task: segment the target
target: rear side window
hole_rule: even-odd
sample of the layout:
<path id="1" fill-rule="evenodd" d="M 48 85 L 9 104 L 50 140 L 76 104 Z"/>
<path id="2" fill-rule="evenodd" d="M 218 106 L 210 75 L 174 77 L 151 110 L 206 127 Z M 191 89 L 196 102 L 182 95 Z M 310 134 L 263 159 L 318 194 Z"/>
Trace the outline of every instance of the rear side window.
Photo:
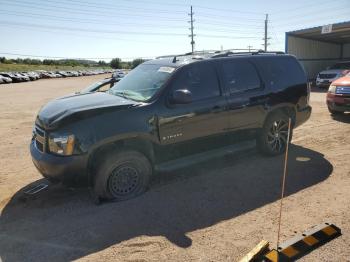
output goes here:
<path id="1" fill-rule="evenodd" d="M 270 84 L 272 88 L 283 88 L 296 85 L 301 84 L 306 82 L 306 77 L 305 73 L 302 68 L 294 58 L 288 57 L 277 57 L 273 59 L 259 59 L 259 64 L 263 70 L 266 81 Z"/>
<path id="2" fill-rule="evenodd" d="M 213 97 L 221 96 L 217 75 L 214 68 L 211 64 L 205 63 L 194 63 L 182 69 L 182 70 L 176 78 L 173 83 L 173 90 L 180 89 L 187 89 L 192 93 L 192 97 L 193 101 L 197 101 Z"/>
<path id="3" fill-rule="evenodd" d="M 226 87 L 231 93 L 242 92 L 254 89 L 260 88 L 260 79 L 255 68 L 253 64 L 248 61 L 244 60 L 234 60 L 230 61 L 223 62 L 224 83 Z"/>

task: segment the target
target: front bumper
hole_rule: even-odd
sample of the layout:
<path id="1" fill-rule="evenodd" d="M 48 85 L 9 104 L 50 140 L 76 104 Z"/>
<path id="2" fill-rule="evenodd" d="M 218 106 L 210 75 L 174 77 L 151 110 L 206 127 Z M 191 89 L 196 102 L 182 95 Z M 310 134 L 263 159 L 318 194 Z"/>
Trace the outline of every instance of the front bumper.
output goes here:
<path id="1" fill-rule="evenodd" d="M 88 159 L 86 155 L 62 156 L 58 156 L 43 152 L 40 151 L 35 145 L 34 140 L 32 140 L 30 146 L 30 151 L 34 165 L 42 175 L 50 180 L 59 181 L 69 185 L 85 185 L 88 183 L 87 178 L 87 163 Z"/>
<path id="2" fill-rule="evenodd" d="M 319 87 L 326 87 L 328 88 L 331 84 L 331 83 L 337 79 L 339 78 L 337 76 L 336 78 L 328 79 L 323 79 L 317 78 L 316 81 L 316 86 Z"/>
<path id="3" fill-rule="evenodd" d="M 327 97 L 327 106 L 331 109 L 337 111 L 345 112 L 346 111 L 350 111 L 350 97 L 336 96 L 337 95 L 328 94 Z"/>
<path id="4" fill-rule="evenodd" d="M 295 127 L 297 127 L 304 123 L 310 118 L 312 110 L 312 108 L 311 106 L 307 106 L 305 107 L 297 110 L 296 115 Z"/>

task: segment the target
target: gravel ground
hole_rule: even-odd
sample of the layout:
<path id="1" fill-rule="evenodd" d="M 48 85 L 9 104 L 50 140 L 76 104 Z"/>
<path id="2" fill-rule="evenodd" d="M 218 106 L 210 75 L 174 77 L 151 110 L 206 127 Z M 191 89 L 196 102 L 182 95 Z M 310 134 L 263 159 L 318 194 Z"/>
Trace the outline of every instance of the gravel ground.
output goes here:
<path id="1" fill-rule="evenodd" d="M 71 260 L 94 261 L 110 260 L 115 261 L 237 261 L 262 239 L 269 240 L 275 247 L 281 176 L 283 169 L 283 156 L 271 158 L 264 157 L 254 152 L 240 156 L 232 155 L 165 174 L 158 174 L 149 192 L 133 200 L 96 206 L 92 202 L 86 189 L 71 189 L 56 185 L 30 198 L 23 196 L 23 188 L 40 182 L 41 177 L 31 162 L 28 146 L 35 116 L 41 106 L 53 98 L 76 91 L 105 76 L 96 76 L 38 81 L 0 86 L 0 213 L 0 261 L 66 261 Z M 342 229 L 343 235 L 304 257 L 300 261 L 350 261 L 350 155 L 350 114 L 334 119 L 328 113 L 325 104 L 325 93 L 316 91 L 311 94 L 313 113 L 310 120 L 295 131 L 290 153 L 287 183 L 287 196 L 284 202 L 281 241 L 285 240 L 302 231 L 322 222 L 333 222 Z"/>

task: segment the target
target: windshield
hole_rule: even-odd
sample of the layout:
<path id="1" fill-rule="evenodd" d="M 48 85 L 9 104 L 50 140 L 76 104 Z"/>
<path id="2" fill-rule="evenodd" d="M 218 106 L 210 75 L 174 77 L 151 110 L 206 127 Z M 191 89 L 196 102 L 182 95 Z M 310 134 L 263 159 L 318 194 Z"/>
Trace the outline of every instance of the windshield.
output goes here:
<path id="1" fill-rule="evenodd" d="M 149 99 L 155 95 L 155 94 L 169 78 L 175 69 L 174 67 L 163 66 L 159 65 L 147 64 L 142 64 L 133 70 L 122 79 L 118 84 L 113 86 L 109 91 L 109 93 L 115 95 L 122 96 L 129 99 L 137 101 L 145 101 Z"/>
<path id="2" fill-rule="evenodd" d="M 350 62 L 345 62 L 347 63 L 338 63 L 330 67 L 330 69 L 350 69 Z"/>

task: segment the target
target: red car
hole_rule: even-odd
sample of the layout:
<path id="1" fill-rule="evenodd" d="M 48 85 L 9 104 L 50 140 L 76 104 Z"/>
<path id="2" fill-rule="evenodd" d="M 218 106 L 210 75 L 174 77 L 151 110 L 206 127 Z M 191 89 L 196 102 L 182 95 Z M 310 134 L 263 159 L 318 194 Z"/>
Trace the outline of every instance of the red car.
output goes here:
<path id="1" fill-rule="evenodd" d="M 334 81 L 330 86 L 328 90 L 327 97 L 327 103 L 328 109 L 331 114 L 341 114 L 345 112 L 346 111 L 350 111 L 350 74 L 347 74 L 347 75 Z"/>

